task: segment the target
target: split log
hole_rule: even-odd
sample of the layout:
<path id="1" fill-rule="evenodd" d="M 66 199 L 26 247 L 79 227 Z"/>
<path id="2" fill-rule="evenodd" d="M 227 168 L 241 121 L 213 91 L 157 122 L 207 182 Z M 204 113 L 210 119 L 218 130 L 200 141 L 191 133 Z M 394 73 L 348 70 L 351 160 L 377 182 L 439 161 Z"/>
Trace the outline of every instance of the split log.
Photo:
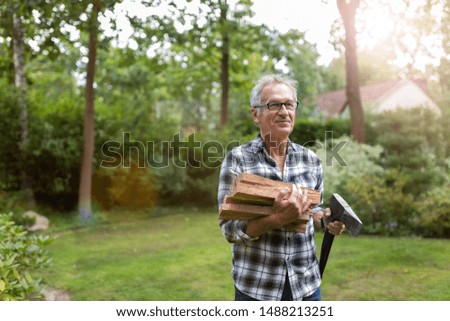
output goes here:
<path id="1" fill-rule="evenodd" d="M 275 199 L 283 187 L 291 190 L 294 184 L 272 180 L 254 174 L 242 173 L 234 179 L 231 187 L 230 194 L 226 196 L 220 209 L 219 218 L 228 220 L 233 219 L 249 220 L 272 214 L 272 207 Z M 312 206 L 320 203 L 320 191 L 307 188 L 300 188 L 307 194 Z M 309 214 L 305 214 L 305 217 L 301 219 L 306 223 L 309 219 Z"/>
<path id="2" fill-rule="evenodd" d="M 272 206 L 265 206 L 248 204 L 237 202 L 233 199 L 227 196 L 226 196 L 222 205 L 220 213 L 220 218 L 229 220 L 234 219 L 249 220 L 265 216 L 272 214 Z"/>
<path id="3" fill-rule="evenodd" d="M 288 188 L 290 191 L 294 185 L 290 183 L 272 180 L 258 175 L 246 173 L 242 173 L 235 178 L 232 184 L 230 194 L 233 198 L 246 200 L 247 201 L 253 201 L 263 205 L 272 205 L 274 200 L 282 188 Z M 321 195 L 320 191 L 304 187 L 300 187 L 302 192 L 306 192 L 312 205 L 320 204 Z"/>

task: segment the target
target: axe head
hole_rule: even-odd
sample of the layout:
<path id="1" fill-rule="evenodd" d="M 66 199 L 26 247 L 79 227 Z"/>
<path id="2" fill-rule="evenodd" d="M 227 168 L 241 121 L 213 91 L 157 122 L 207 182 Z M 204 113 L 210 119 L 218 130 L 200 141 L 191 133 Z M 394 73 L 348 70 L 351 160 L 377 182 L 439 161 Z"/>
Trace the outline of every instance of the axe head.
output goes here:
<path id="1" fill-rule="evenodd" d="M 358 235 L 361 229 L 363 224 L 344 199 L 338 194 L 332 194 L 329 205 L 331 212 L 331 220 L 337 220 L 343 222 L 345 225 L 346 229 L 350 230 L 354 236 Z"/>

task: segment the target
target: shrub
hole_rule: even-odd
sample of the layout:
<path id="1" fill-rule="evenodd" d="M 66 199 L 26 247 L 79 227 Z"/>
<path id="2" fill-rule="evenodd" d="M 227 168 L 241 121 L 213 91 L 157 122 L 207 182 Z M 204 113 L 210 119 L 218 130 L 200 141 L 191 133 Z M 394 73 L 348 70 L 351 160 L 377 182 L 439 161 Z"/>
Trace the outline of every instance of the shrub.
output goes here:
<path id="1" fill-rule="evenodd" d="M 349 203 L 363 223 L 363 233 L 390 235 L 409 235 L 416 231 L 417 212 L 414 208 L 416 204 L 412 195 L 405 190 L 413 183 L 410 176 L 398 170 L 391 169 L 385 170 L 380 164 L 380 160 L 383 150 L 380 146 L 373 146 L 357 143 L 345 135 L 326 144 L 319 142 L 316 146 L 322 147 L 315 151 L 323 162 L 325 178 L 325 193 L 324 198 L 325 206 L 332 193 L 338 193 Z M 336 153 L 331 152 L 333 148 L 338 148 L 340 143 L 342 147 Z"/>
<path id="2" fill-rule="evenodd" d="M 450 195 L 450 188 L 448 184 L 445 186 L 438 186 L 428 192 L 421 200 L 419 204 L 420 221 L 418 223 L 420 231 L 424 236 L 433 237 L 439 237 L 450 238 L 450 215 L 449 217 L 450 200 L 448 196 Z"/>
<path id="3" fill-rule="evenodd" d="M 383 169 L 377 162 L 382 152 L 381 147 L 361 144 L 357 143 L 347 136 L 343 136 L 326 143 L 320 142 L 310 148 L 316 151 L 318 156 L 323 162 L 325 188 L 325 195 L 324 200 L 328 201 L 332 193 L 340 193 L 344 198 L 348 197 L 344 188 L 347 181 L 357 178 L 374 176 L 383 174 Z M 340 144 L 342 147 L 338 149 Z M 335 152 L 333 154 L 333 147 Z"/>
<path id="4" fill-rule="evenodd" d="M 367 140 L 369 144 L 377 144 L 383 148 L 378 164 L 383 167 L 383 171 L 375 177 L 369 175 L 348 180 L 341 186 L 342 192 L 350 198 L 358 211 L 370 224 L 364 227 L 365 232 L 395 235 L 404 235 L 415 234 L 430 236 L 448 237 L 448 203 L 444 195 L 448 195 L 448 162 L 449 152 L 447 136 L 448 118 L 443 117 L 439 118 L 434 114 L 423 109 L 407 111 L 401 110 L 374 115 L 367 115 L 366 122 Z"/>
<path id="5" fill-rule="evenodd" d="M 0 137 L 3 137 L 0 140 L 0 174 L 2 178 L 0 181 L 0 189 L 7 190 L 18 188 L 19 185 L 20 169 L 17 165 L 20 164 L 20 150 L 18 142 L 20 139 L 20 127 L 19 118 L 20 112 L 18 107 L 17 109 L 17 97 L 14 88 L 5 81 L 0 79 Z"/>
<path id="6" fill-rule="evenodd" d="M 450 201 L 449 197 L 450 193 L 450 157 L 447 161 L 448 166 L 447 168 L 446 181 L 441 186 L 436 186 L 423 195 L 418 203 L 418 208 L 419 216 L 418 227 L 421 234 L 430 237 L 439 237 L 450 238 Z"/>
<path id="7" fill-rule="evenodd" d="M 43 286 L 40 279 L 36 279 L 32 277 L 33 272 L 38 269 L 46 267 L 50 264 L 50 260 L 44 247 L 48 245 L 53 240 L 48 236 L 29 234 L 22 226 L 15 224 L 12 220 L 12 214 L 0 214 L 0 300 L 30 300 L 42 297 L 41 291 Z"/>
<path id="8" fill-rule="evenodd" d="M 410 177 L 415 183 L 405 187 L 406 191 L 418 197 L 425 191 L 436 185 L 442 184 L 442 178 L 439 167 L 443 166 L 445 161 L 448 142 L 444 138 L 446 132 L 444 128 L 448 127 L 448 120 L 439 119 L 433 114 L 422 109 L 418 109 L 405 112 L 404 110 L 389 112 L 378 115 L 372 115 L 369 117 L 372 136 L 368 138 L 369 143 L 376 144 L 383 147 L 382 163 L 385 168 L 398 169 Z"/>
<path id="9" fill-rule="evenodd" d="M 35 219 L 33 218 L 22 215 L 27 209 L 28 205 L 27 193 L 22 191 L 18 191 L 10 192 L 0 190 L 0 208 L 6 208 L 10 209 L 13 213 L 12 218 L 14 222 L 20 225 L 26 226 L 30 226 L 34 224 Z"/>
<path id="10" fill-rule="evenodd" d="M 75 207 L 77 200 L 81 154 L 82 148 L 82 126 L 83 122 L 81 110 L 78 106 L 65 102 L 68 105 L 58 106 L 53 106 L 53 108 L 59 107 L 63 110 L 56 110 L 51 114 L 43 115 L 34 110 L 30 110 L 30 142 L 26 166 L 29 170 L 33 183 L 33 187 L 36 198 L 39 204 L 44 204 L 60 210 L 70 210 Z"/>
<path id="11" fill-rule="evenodd" d="M 390 170 L 376 176 L 363 176 L 354 178 L 347 181 L 343 187 L 344 191 L 343 193 L 347 196 L 352 207 L 364 223 L 363 231 L 369 234 L 398 235 L 410 235 L 416 232 L 416 224 L 417 218 L 416 203 L 413 196 L 409 193 L 405 193 L 405 188 L 410 182 L 409 177 L 395 170 Z"/>
<path id="12" fill-rule="evenodd" d="M 158 192 L 155 187 L 156 181 L 151 171 L 145 167 L 139 167 L 137 163 L 133 161 L 128 168 L 121 167 L 115 168 L 99 168 L 96 172 L 93 178 L 93 199 L 97 206 L 103 209 L 109 209 L 114 206 L 117 206 L 132 209 L 143 209 L 150 208 L 154 206 L 158 196 Z"/>
<path id="13" fill-rule="evenodd" d="M 298 117 L 295 125 L 294 130 L 290 136 L 290 139 L 296 143 L 301 144 L 320 141 L 324 141 L 326 136 L 326 132 L 331 132 L 334 137 L 348 136 L 350 133 L 350 120 L 345 118 L 335 118 L 329 119 L 325 121 L 301 117 Z"/>

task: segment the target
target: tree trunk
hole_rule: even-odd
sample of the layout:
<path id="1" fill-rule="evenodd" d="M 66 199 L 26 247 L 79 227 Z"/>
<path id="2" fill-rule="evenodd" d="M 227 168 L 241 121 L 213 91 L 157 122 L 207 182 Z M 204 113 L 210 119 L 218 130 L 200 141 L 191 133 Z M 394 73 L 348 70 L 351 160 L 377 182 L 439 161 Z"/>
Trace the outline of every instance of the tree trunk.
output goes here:
<path id="1" fill-rule="evenodd" d="M 345 41 L 346 74 L 346 88 L 347 102 L 350 108 L 351 128 L 351 135 L 358 143 L 364 143 L 365 139 L 365 133 L 364 114 L 361 101 L 356 50 L 356 41 L 355 18 L 356 10 L 360 4 L 360 0 L 337 0 L 337 4 L 342 18 L 343 20 L 346 34 Z"/>
<path id="2" fill-rule="evenodd" d="M 83 139 L 84 139 L 79 192 L 79 213 L 82 219 L 89 219 L 92 215 L 91 201 L 92 179 L 92 168 L 94 152 L 94 98 L 95 94 L 94 83 L 96 60 L 96 53 L 98 26 L 98 14 L 100 7 L 99 1 L 94 1 L 90 20 L 89 31 L 88 60 L 86 82 L 85 109 L 84 118 Z"/>
<path id="3" fill-rule="evenodd" d="M 219 2 L 220 4 L 220 22 L 222 38 L 221 59 L 221 86 L 222 90 L 221 97 L 221 127 L 224 127 L 227 122 L 228 118 L 228 103 L 229 81 L 229 54 L 230 38 L 229 34 L 227 16 L 228 6 L 225 0 Z"/>
<path id="4" fill-rule="evenodd" d="M 20 109 L 21 144 L 20 151 L 21 166 L 20 181 L 21 190 L 26 193 L 27 202 L 29 207 L 35 208 L 36 206 L 32 185 L 32 181 L 26 170 L 28 145 L 29 145 L 28 120 L 28 109 L 26 97 L 25 59 L 24 58 L 24 34 L 23 27 L 20 16 L 15 11 L 12 18 L 13 24 L 13 54 L 15 77 L 15 85 L 19 93 L 17 102 Z"/>

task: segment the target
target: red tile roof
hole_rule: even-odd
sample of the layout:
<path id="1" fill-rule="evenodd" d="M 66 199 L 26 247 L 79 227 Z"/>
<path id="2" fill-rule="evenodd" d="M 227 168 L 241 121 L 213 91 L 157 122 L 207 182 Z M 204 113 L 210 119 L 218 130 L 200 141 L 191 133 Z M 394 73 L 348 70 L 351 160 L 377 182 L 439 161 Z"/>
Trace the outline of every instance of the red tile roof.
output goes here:
<path id="1" fill-rule="evenodd" d="M 316 96 L 318 108 L 328 117 L 336 116 L 342 113 L 346 106 L 346 96 L 345 89 L 324 93 Z M 363 103 L 371 103 L 375 102 L 390 91 L 395 89 L 395 88 L 405 81 L 403 80 L 390 80 L 382 82 L 363 86 L 360 87 L 361 99 Z M 428 92 L 425 80 L 413 80 L 428 96 Z"/>

